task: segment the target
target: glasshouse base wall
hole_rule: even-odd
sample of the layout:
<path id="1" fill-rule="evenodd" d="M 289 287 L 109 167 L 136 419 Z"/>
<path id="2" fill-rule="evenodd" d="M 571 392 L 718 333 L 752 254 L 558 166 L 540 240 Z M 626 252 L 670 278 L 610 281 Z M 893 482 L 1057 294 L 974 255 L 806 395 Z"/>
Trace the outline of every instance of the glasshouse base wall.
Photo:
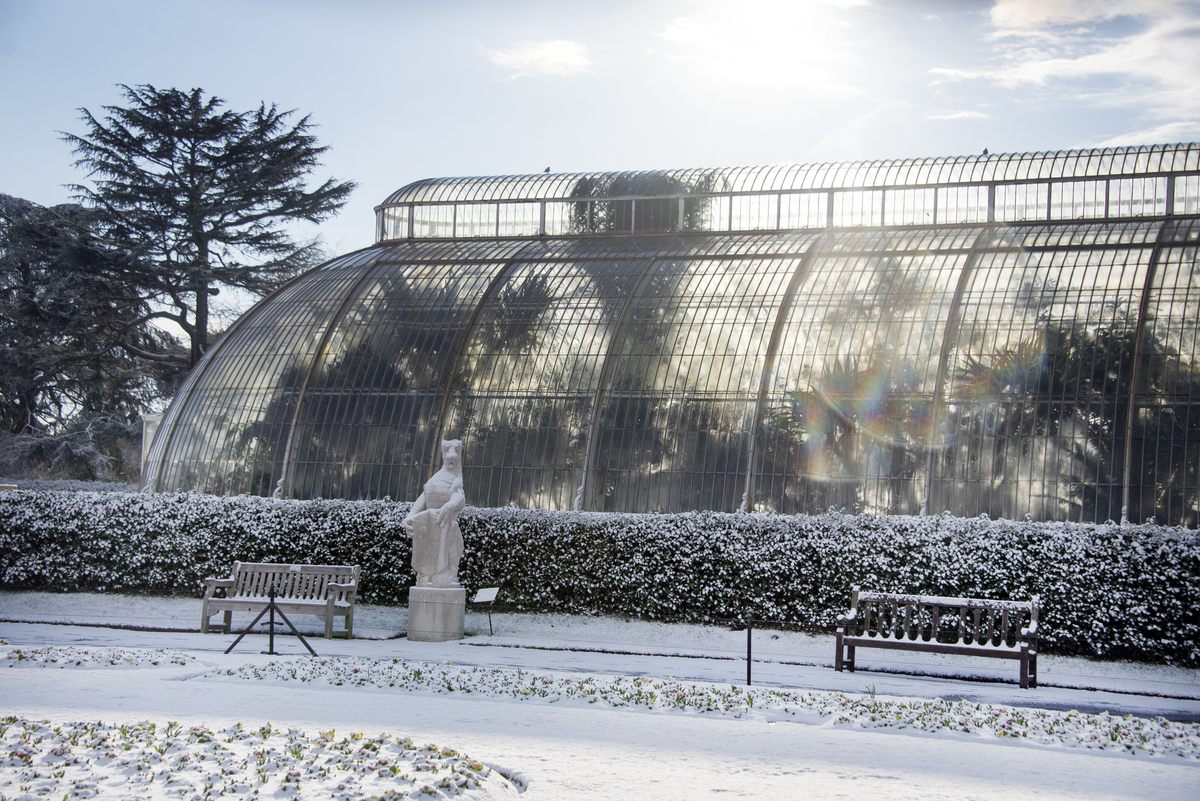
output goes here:
<path id="1" fill-rule="evenodd" d="M 1042 598 L 1041 641 L 1046 652 L 1200 665 L 1200 622 L 1193 603 L 1200 594 L 1200 532 L 1148 525 L 1045 523 L 936 515 L 877 517 L 832 512 L 813 516 L 716 514 L 637 515 L 468 508 L 459 519 L 467 546 L 459 577 L 471 593 L 479 586 L 501 585 L 507 609 L 624 615 L 672 621 L 709 622 L 753 618 L 808 630 L 828 630 L 847 605 L 851 585 L 882 591 L 1008 599 Z M 11 589 L 199 595 L 203 577 L 226 574 L 233 560 L 362 565 L 362 601 L 402 605 L 412 584 L 410 545 L 401 523 L 409 504 L 386 501 L 293 501 L 244 496 L 23 491 L 0 494 L 0 587 Z"/>

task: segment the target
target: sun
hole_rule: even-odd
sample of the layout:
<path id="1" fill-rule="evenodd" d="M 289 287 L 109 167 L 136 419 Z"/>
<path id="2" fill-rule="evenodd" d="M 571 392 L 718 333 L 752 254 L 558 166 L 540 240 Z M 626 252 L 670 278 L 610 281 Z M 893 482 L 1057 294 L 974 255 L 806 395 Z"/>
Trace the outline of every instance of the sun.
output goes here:
<path id="1" fill-rule="evenodd" d="M 705 3 L 694 8 L 690 14 L 669 19 L 661 32 L 669 57 L 694 69 L 696 77 L 705 81 L 745 87 L 810 89 L 838 94 L 854 91 L 845 81 L 845 75 L 860 59 L 853 46 L 858 30 L 852 3 L 835 3 L 816 0 L 749 0 L 738 3 Z"/>

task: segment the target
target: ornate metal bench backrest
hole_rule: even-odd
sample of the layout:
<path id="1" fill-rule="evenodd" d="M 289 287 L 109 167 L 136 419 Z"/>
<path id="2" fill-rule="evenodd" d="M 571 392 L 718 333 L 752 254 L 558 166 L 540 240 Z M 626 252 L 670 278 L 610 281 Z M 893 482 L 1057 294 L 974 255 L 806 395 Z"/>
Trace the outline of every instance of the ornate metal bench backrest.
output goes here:
<path id="1" fill-rule="evenodd" d="M 846 634 L 854 636 L 875 636 L 914 641 L 1015 647 L 1025 631 L 1036 630 L 1039 602 L 1036 596 L 1028 602 L 898 594 L 860 591 L 854 587 L 851 602 L 852 619 L 846 620 Z"/>

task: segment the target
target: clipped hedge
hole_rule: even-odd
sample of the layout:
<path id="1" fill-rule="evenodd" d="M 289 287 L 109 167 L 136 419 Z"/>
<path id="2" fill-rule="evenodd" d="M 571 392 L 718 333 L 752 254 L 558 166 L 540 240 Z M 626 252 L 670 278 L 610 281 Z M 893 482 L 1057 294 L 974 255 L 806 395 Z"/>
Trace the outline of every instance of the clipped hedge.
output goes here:
<path id="1" fill-rule="evenodd" d="M 846 604 L 851 585 L 883 591 L 1014 599 L 1042 596 L 1042 649 L 1062 653 L 1200 665 L 1200 539 L 1194 530 L 1146 525 L 1043 523 L 944 516 L 878 517 L 833 513 L 811 516 L 717 514 L 635 515 L 468 508 L 461 517 L 467 552 L 459 574 L 468 588 L 501 583 L 509 607 L 539 611 L 587 612 L 698 622 L 753 616 L 813 630 L 829 628 Z M 227 574 L 233 560 L 362 564 L 362 598 L 373 603 L 404 603 L 411 582 L 410 545 L 401 524 L 409 504 L 384 501 L 298 501 L 185 494 L 132 494 L 23 491 L 0 494 L 0 587 L 199 595 L 204 576 Z"/>

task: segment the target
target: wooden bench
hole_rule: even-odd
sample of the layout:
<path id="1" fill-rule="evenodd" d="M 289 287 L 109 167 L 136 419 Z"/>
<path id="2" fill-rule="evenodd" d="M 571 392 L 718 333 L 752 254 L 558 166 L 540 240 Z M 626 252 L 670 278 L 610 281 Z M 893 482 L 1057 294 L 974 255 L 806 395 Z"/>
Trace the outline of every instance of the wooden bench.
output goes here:
<path id="1" fill-rule="evenodd" d="M 849 612 L 839 617 L 836 635 L 835 670 L 855 670 L 855 648 L 860 647 L 908 650 L 1013 659 L 1020 662 L 1020 687 L 1037 687 L 1037 634 L 1039 599 L 1035 596 L 1027 602 L 869 592 L 853 587 Z"/>
<path id="2" fill-rule="evenodd" d="M 354 604 L 360 571 L 359 566 L 255 563 L 234 562 L 231 578 L 206 578 L 202 611 L 201 632 L 213 630 L 231 633 L 232 612 L 257 613 L 266 607 L 271 586 L 275 588 L 276 606 L 286 614 L 294 613 L 315 615 L 324 619 L 326 637 L 352 637 Z M 223 625 L 215 625 L 210 622 L 212 615 L 224 612 Z M 333 623 L 336 617 L 343 618 L 343 631 L 334 633 Z"/>

